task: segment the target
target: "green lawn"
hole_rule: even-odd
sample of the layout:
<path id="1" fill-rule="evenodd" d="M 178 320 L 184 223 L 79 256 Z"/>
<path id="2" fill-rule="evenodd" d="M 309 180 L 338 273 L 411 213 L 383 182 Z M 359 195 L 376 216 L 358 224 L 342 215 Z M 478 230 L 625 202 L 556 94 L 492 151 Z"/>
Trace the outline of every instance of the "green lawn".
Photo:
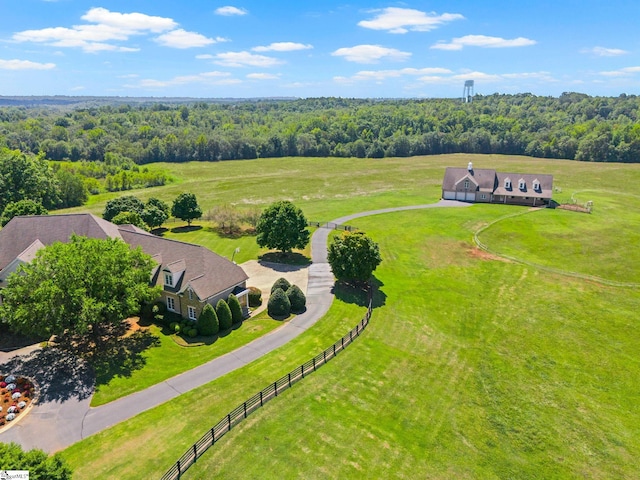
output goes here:
<path id="1" fill-rule="evenodd" d="M 178 345 L 171 336 L 163 334 L 157 326 L 151 326 L 148 334 L 157 339 L 152 347 L 134 353 L 128 352 L 126 359 L 116 358 L 100 364 L 97 368 L 97 387 L 91 403 L 94 407 L 104 404 L 156 384 L 232 351 L 281 326 L 282 322 L 270 318 L 265 311 L 254 318 L 246 320 L 239 328 L 216 339 L 212 344 L 189 347 Z"/>
<path id="2" fill-rule="evenodd" d="M 383 261 L 376 274 L 382 290 L 370 325 L 361 338 L 326 366 L 260 410 L 223 439 L 191 468 L 185 478 L 537 478 L 637 478 L 640 441 L 637 379 L 640 375 L 640 328 L 634 320 L 640 305 L 638 290 L 612 287 L 552 274 L 522 264 L 485 258 L 473 247 L 472 238 L 476 230 L 519 208 L 478 204 L 465 209 L 435 209 L 374 216 L 353 221 L 380 244 Z M 325 221 L 347 213 L 399 205 L 429 203 L 437 199 L 445 165 L 465 165 L 470 158 L 476 166 L 554 174 L 560 200 L 576 191 L 599 190 L 593 215 L 544 210 L 497 223 L 482 233 L 482 241 L 505 253 L 515 244 L 518 255 L 530 261 L 546 258 L 549 265 L 606 277 L 615 263 L 623 274 L 634 275 L 633 265 L 622 265 L 628 256 L 609 257 L 609 250 L 628 251 L 633 235 L 607 235 L 603 232 L 637 229 L 640 213 L 613 193 L 618 189 L 632 194 L 640 176 L 640 165 L 591 164 L 519 158 L 468 156 L 444 156 L 377 161 L 336 159 L 242 162 L 172 166 L 175 176 L 199 179 L 161 188 L 163 192 L 190 185 L 211 193 L 206 201 L 269 203 L 277 192 L 301 205 L 310 219 Z M 323 320 L 288 345 L 199 389 L 87 439 L 63 451 L 78 479 L 158 477 L 209 427 L 246 398 L 328 346 L 358 322 L 365 310 L 340 295 Z M 525 228 L 542 233 L 546 225 L 560 240 L 542 256 L 536 232 L 504 241 L 502 235 Z M 256 172 L 235 187 L 220 187 L 234 175 Z M 261 166 L 264 190 L 248 187 Z M 591 250 L 589 255 L 572 255 L 575 244 Z M 593 247 L 606 242 L 607 250 Z"/>

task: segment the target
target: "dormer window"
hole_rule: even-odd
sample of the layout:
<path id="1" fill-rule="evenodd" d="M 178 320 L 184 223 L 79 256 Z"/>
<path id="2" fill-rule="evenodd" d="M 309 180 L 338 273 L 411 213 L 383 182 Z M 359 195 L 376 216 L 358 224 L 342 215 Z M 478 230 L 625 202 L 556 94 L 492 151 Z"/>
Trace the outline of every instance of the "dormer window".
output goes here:
<path id="1" fill-rule="evenodd" d="M 541 192 L 541 187 L 540 183 L 537 179 L 533 181 L 532 185 L 534 190 L 539 192 L 540 190 Z"/>
<path id="2" fill-rule="evenodd" d="M 508 190 L 509 190 L 513 187 L 512 186 L 510 178 L 506 178 L 504 181 L 504 188 Z"/>
<path id="3" fill-rule="evenodd" d="M 173 287 L 173 275 L 170 273 L 166 273 L 164 274 L 165 286 Z"/>
<path id="4" fill-rule="evenodd" d="M 526 188 L 526 184 L 524 180 L 525 179 L 520 179 L 519 182 L 519 189 L 521 190 L 525 190 Z"/>

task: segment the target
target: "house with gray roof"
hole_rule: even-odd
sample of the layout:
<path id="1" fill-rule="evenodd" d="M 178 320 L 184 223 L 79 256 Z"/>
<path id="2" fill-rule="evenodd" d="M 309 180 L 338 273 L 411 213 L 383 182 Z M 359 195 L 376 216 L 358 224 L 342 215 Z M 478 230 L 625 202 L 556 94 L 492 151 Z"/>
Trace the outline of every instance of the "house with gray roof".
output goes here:
<path id="1" fill-rule="evenodd" d="M 31 261 L 39 249 L 56 242 L 67 242 L 73 234 L 94 238 L 118 238 L 133 247 L 139 247 L 153 258 L 156 264 L 151 275 L 150 284 L 162 286 L 161 299 L 170 311 L 180 313 L 183 317 L 196 320 L 205 304 L 215 305 L 220 299 L 227 299 L 231 292 L 238 297 L 244 312 L 248 314 L 248 291 L 246 287 L 247 275 L 241 267 L 201 246 L 158 237 L 132 225 L 115 225 L 92 214 L 65 214 L 61 215 L 27 216 L 15 216 L 0 232 L 0 289 L 4 286 L 9 275 L 17 270 L 20 265 Z"/>
<path id="2" fill-rule="evenodd" d="M 536 206 L 547 206 L 551 200 L 553 189 L 553 175 L 543 174 L 502 173 L 492 169 L 475 169 L 470 161 L 466 168 L 447 167 L 442 185 L 442 199 L 479 203 L 495 203 Z"/>

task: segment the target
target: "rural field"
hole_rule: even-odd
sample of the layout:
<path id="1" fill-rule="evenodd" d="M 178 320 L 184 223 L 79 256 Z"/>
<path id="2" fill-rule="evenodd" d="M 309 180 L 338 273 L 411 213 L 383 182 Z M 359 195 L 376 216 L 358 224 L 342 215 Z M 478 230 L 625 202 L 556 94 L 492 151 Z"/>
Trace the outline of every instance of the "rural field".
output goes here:
<path id="1" fill-rule="evenodd" d="M 179 180 L 173 184 L 134 193 L 144 200 L 152 195 L 170 202 L 180 191 L 194 192 L 205 211 L 222 203 L 263 207 L 276 200 L 289 199 L 302 208 L 310 221 L 328 221 L 347 214 L 384 208 L 437 202 L 445 166 L 465 166 L 471 159 L 475 167 L 517 172 L 554 174 L 555 201 L 595 202 L 592 215 L 550 209 L 531 211 L 515 206 L 477 205 L 467 208 L 417 210 L 364 217 L 352 222 L 379 243 L 383 261 L 374 275 L 378 286 L 371 325 L 344 353 L 240 424 L 204 455 L 182 478 L 531 478 L 639 478 L 640 440 L 637 379 L 640 375 L 640 327 L 636 319 L 640 304 L 640 198 L 635 187 L 640 180 L 640 166 L 478 155 L 445 155 L 429 157 L 373 159 L 282 159 L 210 163 L 162 164 Z M 62 452 L 78 478 L 159 478 L 191 444 L 230 410 L 267 385 L 327 347 L 359 321 L 365 310 L 361 299 L 340 289 L 328 314 L 312 328 L 288 344 L 250 364 L 196 390 L 73 445 Z M 220 238 L 204 229 L 186 234 L 166 232 L 174 238 L 199 242 L 228 257 L 240 244 L 239 264 L 260 254 L 252 237 Z M 100 214 L 109 195 L 103 195 L 82 209 Z M 491 253 L 475 248 L 473 235 L 484 226 L 478 237 Z M 606 282 L 625 282 L 636 286 L 620 287 Z M 555 270 L 589 277 L 568 276 Z M 501 254 L 526 262 L 507 260 Z"/>

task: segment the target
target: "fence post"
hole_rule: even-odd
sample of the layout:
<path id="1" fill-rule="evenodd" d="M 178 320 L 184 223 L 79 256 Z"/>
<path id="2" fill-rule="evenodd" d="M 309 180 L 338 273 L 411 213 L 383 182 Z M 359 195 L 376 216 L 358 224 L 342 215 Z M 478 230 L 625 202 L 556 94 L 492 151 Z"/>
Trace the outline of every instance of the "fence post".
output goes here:
<path id="1" fill-rule="evenodd" d="M 178 470 L 178 479 L 180 479 L 182 473 L 180 460 L 179 459 L 176 463 Z"/>
<path id="2" fill-rule="evenodd" d="M 195 463 L 198 457 L 197 452 L 197 444 L 194 444 L 193 446 L 194 462 Z"/>
<path id="3" fill-rule="evenodd" d="M 325 364 L 327 360 L 326 357 L 326 350 L 324 350 L 323 353 L 323 360 Z"/>
<path id="4" fill-rule="evenodd" d="M 273 386 L 274 384 L 274 388 L 276 398 L 278 396 L 277 383 L 278 382 L 274 382 Z"/>
<path id="5" fill-rule="evenodd" d="M 263 404 L 263 391 L 260 391 L 260 405 L 262 408 Z"/>
<path id="6" fill-rule="evenodd" d="M 243 405 L 244 409 L 244 417 L 246 420 L 247 416 L 247 409 L 246 400 Z"/>
<path id="7" fill-rule="evenodd" d="M 349 333 L 350 341 L 351 342 L 353 338 L 353 331 L 352 329 Z"/>
<path id="8" fill-rule="evenodd" d="M 341 343 L 343 350 L 344 348 L 344 337 L 342 337 L 341 339 Z"/>
<path id="9" fill-rule="evenodd" d="M 228 431 L 232 430 L 231 429 L 231 415 L 229 414 L 227 415 L 228 425 Z"/>
<path id="10" fill-rule="evenodd" d="M 304 364 L 302 364 L 301 367 L 301 375 L 303 379 L 304 377 Z"/>
<path id="11" fill-rule="evenodd" d="M 316 361 L 314 356 L 313 361 L 313 371 L 316 371 Z"/>
<path id="12" fill-rule="evenodd" d="M 212 447 L 215 442 L 215 427 L 213 428 L 211 428 L 211 433 L 212 439 L 211 446 L 212 444 Z"/>
<path id="13" fill-rule="evenodd" d="M 291 373 L 288 373 L 288 383 L 290 389 L 291 387 Z"/>
<path id="14" fill-rule="evenodd" d="M 336 352 L 336 345 L 334 342 L 333 347 L 333 355 L 335 358 Z"/>

